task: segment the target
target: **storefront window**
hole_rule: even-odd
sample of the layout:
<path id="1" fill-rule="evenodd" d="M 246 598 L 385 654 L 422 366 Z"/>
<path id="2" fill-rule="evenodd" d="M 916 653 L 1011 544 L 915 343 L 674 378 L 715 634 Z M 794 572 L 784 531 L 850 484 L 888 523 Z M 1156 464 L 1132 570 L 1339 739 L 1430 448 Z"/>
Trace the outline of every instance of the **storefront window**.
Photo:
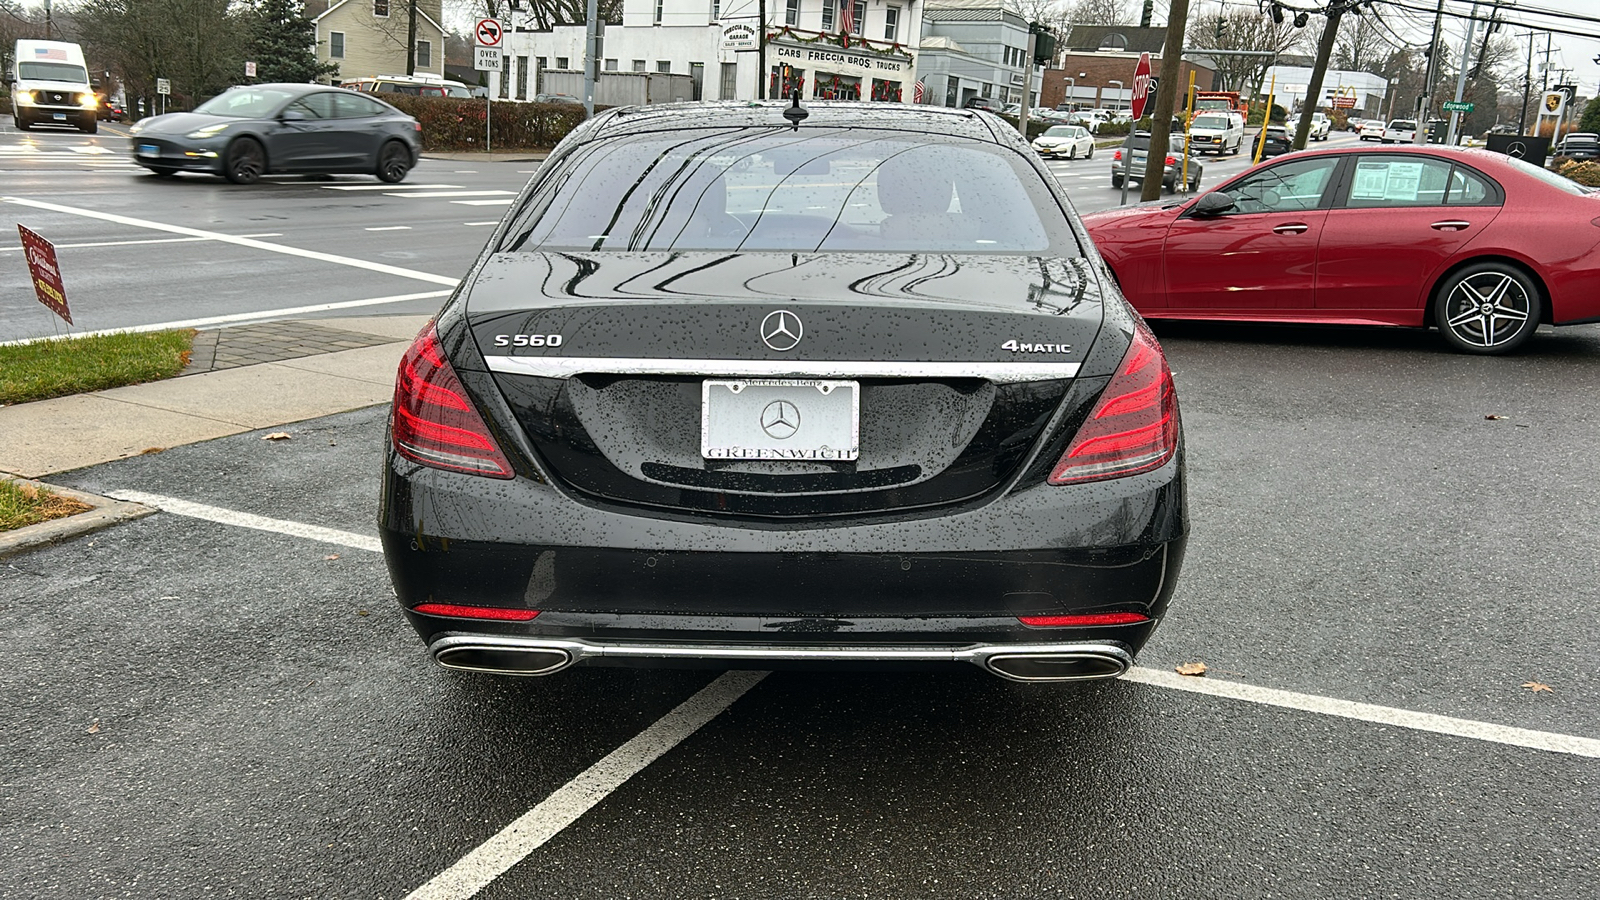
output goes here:
<path id="1" fill-rule="evenodd" d="M 784 99 L 790 97 L 794 91 L 800 91 L 803 97 L 805 86 L 805 71 L 785 64 L 773 66 L 769 75 L 769 97 L 776 99 Z"/>
<path id="2" fill-rule="evenodd" d="M 826 73 L 819 73 L 815 80 L 814 98 L 826 100 L 861 100 L 861 78 L 857 76 L 842 75 Z"/>
<path id="3" fill-rule="evenodd" d="M 872 101 L 901 102 L 902 94 L 902 89 L 899 82 L 873 79 L 871 93 Z"/>

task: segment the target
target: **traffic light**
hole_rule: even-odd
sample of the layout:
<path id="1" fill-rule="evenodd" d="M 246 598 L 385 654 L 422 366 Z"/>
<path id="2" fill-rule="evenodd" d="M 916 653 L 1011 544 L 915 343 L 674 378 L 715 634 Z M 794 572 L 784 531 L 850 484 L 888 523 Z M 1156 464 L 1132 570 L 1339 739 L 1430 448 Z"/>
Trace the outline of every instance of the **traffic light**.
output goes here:
<path id="1" fill-rule="evenodd" d="M 1035 49 L 1033 62 L 1037 65 L 1048 65 L 1054 60 L 1056 53 L 1056 37 L 1050 29 L 1041 23 L 1035 22 L 1030 24 L 1030 30 L 1035 37 Z"/>

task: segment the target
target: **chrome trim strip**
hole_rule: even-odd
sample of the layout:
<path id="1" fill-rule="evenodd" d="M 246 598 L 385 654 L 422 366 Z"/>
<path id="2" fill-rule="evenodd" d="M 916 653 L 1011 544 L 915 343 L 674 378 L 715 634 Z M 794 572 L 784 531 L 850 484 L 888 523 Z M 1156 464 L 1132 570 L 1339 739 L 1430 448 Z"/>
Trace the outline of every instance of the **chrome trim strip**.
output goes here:
<path id="1" fill-rule="evenodd" d="M 1123 673 L 1134 664 L 1132 656 L 1120 645 L 1101 642 L 1078 642 L 1054 644 L 976 644 L 957 647 L 917 646 L 817 646 L 697 644 L 603 643 L 589 640 L 480 635 L 455 635 L 438 639 L 428 646 L 429 655 L 437 662 L 442 652 L 475 648 L 567 653 L 570 662 L 533 674 L 548 674 L 589 658 L 711 660 L 734 662 L 789 661 L 848 662 L 964 662 L 974 664 L 1000 677 L 1019 681 L 1078 680 L 1082 678 L 1015 678 L 990 666 L 992 658 L 1068 656 L 1092 656 L 1112 659 L 1120 663 Z"/>
<path id="2" fill-rule="evenodd" d="M 492 372 L 564 379 L 579 374 L 658 375 L 801 378 L 895 378 L 918 379 L 979 378 L 996 383 L 1016 383 L 1077 377 L 1082 364 L 1075 362 L 939 362 L 775 360 L 728 360 L 606 357 L 539 357 L 488 355 L 484 359 Z"/>

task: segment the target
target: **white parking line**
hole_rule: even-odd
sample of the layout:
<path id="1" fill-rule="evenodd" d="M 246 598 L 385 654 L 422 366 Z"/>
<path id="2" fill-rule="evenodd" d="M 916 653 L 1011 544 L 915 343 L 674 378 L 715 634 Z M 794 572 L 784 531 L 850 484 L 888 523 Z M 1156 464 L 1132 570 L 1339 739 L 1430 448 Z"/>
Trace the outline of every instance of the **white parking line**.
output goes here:
<path id="1" fill-rule="evenodd" d="M 368 227 L 363 230 L 371 232 L 396 231 L 399 230 L 412 230 L 411 226 L 383 226 L 379 227 Z"/>
<path id="2" fill-rule="evenodd" d="M 468 227 L 491 226 L 499 224 L 499 220 L 494 220 L 488 221 L 467 222 L 462 224 Z"/>
<path id="3" fill-rule="evenodd" d="M 395 193 L 390 196 L 400 196 L 414 198 L 441 198 L 464 197 L 515 196 L 516 192 L 496 189 L 488 190 L 433 191 L 426 191 L 406 193 Z"/>
<path id="4" fill-rule="evenodd" d="M 360 184 L 358 185 L 324 185 L 323 189 L 343 191 L 384 191 L 409 190 L 457 189 L 462 186 L 446 184 Z"/>
<path id="5" fill-rule="evenodd" d="M 458 205 L 479 206 L 508 205 L 513 202 L 515 198 L 511 197 L 512 198 L 485 200 L 455 200 L 450 202 Z"/>
<path id="6" fill-rule="evenodd" d="M 203 242 L 211 239 L 203 238 L 186 237 L 182 238 L 154 239 L 60 244 L 54 244 L 55 249 L 84 248 L 93 248 L 153 244 L 160 244 L 190 242 Z M 278 237 L 282 233 L 259 233 L 239 236 L 251 238 Z M 24 249 L 20 245 L 15 247 L 0 247 L 0 252 L 9 252 L 20 251 Z"/>
<path id="7" fill-rule="evenodd" d="M 644 768 L 705 725 L 760 682 L 768 673 L 757 671 L 728 671 L 624 744 L 571 780 L 439 875 L 406 896 L 405 900 L 468 900 L 584 814 Z"/>
<path id="8" fill-rule="evenodd" d="M 165 496 L 130 490 L 118 490 L 107 492 L 112 498 L 138 503 L 181 516 L 234 526 L 276 533 L 373 552 L 381 552 L 381 544 L 376 537 L 297 522 L 266 517 Z"/>
<path id="9" fill-rule="evenodd" d="M 184 328 L 199 328 L 297 316 L 315 313 L 446 297 L 452 292 L 443 290 L 381 297 L 260 311 L 90 331 L 73 331 L 72 337 L 82 337 L 121 333 L 137 333 Z M 42 337 L 0 341 L 0 347 L 54 340 L 48 337 Z"/>
<path id="10" fill-rule="evenodd" d="M 282 245 L 277 245 L 232 235 L 141 219 L 23 198 L 0 196 L 0 201 L 132 226 L 202 238 L 292 256 L 353 267 L 395 276 L 455 287 L 460 279 L 410 269 Z"/>

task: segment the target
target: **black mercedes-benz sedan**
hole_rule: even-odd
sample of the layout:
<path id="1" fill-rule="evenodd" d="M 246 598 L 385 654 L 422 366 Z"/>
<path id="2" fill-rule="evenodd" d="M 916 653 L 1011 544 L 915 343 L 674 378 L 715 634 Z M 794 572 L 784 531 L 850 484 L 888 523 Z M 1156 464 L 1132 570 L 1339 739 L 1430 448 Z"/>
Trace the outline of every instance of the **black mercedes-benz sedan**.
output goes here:
<path id="1" fill-rule="evenodd" d="M 1164 613 L 1182 562 L 1187 530 L 1182 437 L 1172 377 L 1159 344 L 1121 297 L 1061 189 L 1010 127 L 983 112 L 885 104 L 764 104 L 615 108 L 578 127 L 537 171 L 455 293 L 400 363 L 379 517 L 387 563 L 401 606 L 439 664 L 458 669 L 538 676 L 583 664 L 743 667 L 976 665 L 1001 677 L 1032 681 L 1113 677 L 1125 671 Z"/>

